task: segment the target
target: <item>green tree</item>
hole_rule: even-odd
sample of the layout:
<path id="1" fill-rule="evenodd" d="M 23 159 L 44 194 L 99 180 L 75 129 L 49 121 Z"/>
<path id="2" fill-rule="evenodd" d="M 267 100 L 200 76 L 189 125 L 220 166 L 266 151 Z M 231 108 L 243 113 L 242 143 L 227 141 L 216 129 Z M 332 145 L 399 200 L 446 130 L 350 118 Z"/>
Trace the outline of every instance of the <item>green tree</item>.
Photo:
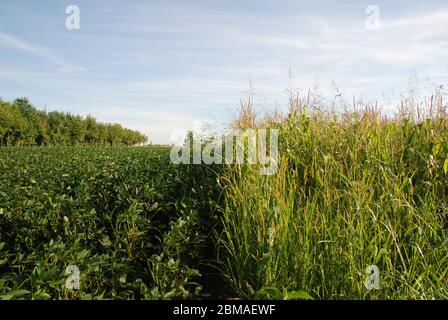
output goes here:
<path id="1" fill-rule="evenodd" d="M 0 145 L 6 146 L 9 145 L 61 145 L 65 146 L 86 145 L 133 145 L 147 141 L 147 137 L 136 131 L 124 128 L 119 124 L 103 124 L 99 123 L 91 116 L 84 117 L 77 115 L 54 111 L 49 113 L 39 110 L 31 104 L 27 98 L 18 98 L 13 103 L 5 102 L 0 99 Z"/>

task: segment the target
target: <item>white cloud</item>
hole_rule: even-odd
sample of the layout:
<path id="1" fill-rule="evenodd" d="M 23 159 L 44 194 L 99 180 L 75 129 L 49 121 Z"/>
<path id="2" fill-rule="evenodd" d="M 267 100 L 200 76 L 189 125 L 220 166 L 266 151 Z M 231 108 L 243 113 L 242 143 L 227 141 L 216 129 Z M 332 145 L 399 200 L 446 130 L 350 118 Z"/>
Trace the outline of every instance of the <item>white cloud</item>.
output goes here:
<path id="1" fill-rule="evenodd" d="M 444 32 L 447 30 L 442 30 L 433 27 L 439 25 L 448 25 L 448 10 L 438 11 L 433 13 L 416 15 L 411 17 L 406 17 L 402 18 L 392 21 L 380 24 L 380 28 L 406 27 L 409 27 L 413 29 L 424 27 L 430 27 L 432 30 Z"/>
<path id="2" fill-rule="evenodd" d="M 253 37 L 256 39 L 265 43 L 266 44 L 277 45 L 295 48 L 302 49 L 307 49 L 311 47 L 310 43 L 298 37 L 294 37 L 290 36 L 288 37 L 274 36 L 262 36 L 258 37 Z"/>
<path id="3" fill-rule="evenodd" d="M 36 46 L 16 37 L 0 32 L 0 46 L 2 46 L 11 49 L 25 52 L 30 53 L 38 57 L 43 58 L 56 64 L 60 67 L 62 71 L 66 71 L 70 72 L 77 71 L 82 71 L 83 69 L 75 66 L 67 62 L 63 59 L 55 55 L 47 48 L 40 46 Z"/>

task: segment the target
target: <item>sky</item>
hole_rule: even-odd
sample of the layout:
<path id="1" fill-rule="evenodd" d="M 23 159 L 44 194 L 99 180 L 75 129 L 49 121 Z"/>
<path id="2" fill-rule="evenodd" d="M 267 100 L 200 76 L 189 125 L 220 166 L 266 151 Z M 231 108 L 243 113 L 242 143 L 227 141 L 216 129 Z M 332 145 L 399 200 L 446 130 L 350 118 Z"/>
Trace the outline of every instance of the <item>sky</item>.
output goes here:
<path id="1" fill-rule="evenodd" d="M 218 125 L 232 120 L 238 110 L 241 100 L 251 95 L 257 109 L 287 111 L 287 90 L 293 88 L 305 96 L 309 88 L 318 87 L 324 95 L 331 96 L 339 92 L 350 101 L 353 94 L 366 101 L 394 101 L 405 94 L 411 77 L 417 78 L 423 92 L 434 86 L 448 85 L 448 2 L 444 0 L 415 1 L 379 0 L 304 1 L 296 0 L 185 1 L 49 0 L 44 1 L 0 0 L 0 98 L 11 101 L 18 97 L 28 97 L 33 104 L 48 111 L 56 110 L 93 116 L 102 122 L 116 122 L 146 134 L 153 143 L 169 143 L 174 131 L 190 129 L 199 123 Z M 72 14 L 65 11 L 70 4 L 79 7 L 79 29 L 67 28 L 66 21 Z"/>

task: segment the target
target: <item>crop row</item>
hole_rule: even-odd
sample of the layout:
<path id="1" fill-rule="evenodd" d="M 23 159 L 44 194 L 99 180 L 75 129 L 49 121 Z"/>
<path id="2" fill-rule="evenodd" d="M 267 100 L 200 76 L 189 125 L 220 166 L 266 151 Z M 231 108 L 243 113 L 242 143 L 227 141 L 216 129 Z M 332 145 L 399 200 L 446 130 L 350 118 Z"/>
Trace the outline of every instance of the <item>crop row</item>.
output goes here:
<path id="1" fill-rule="evenodd" d="M 0 296 L 4 299 L 25 298 L 48 299 L 80 298 L 87 299 L 114 298 L 118 299 L 135 298 L 153 299 L 176 297 L 186 298 L 200 293 L 200 270 L 210 224 L 214 223 L 213 213 L 216 207 L 216 180 L 207 167 L 199 166 L 174 166 L 169 164 L 169 150 L 165 148 L 65 148 L 61 147 L 33 148 L 15 148 L 0 148 Z M 79 269 L 80 290 L 67 289 L 67 279 L 74 275 L 66 273 L 68 265 Z"/>

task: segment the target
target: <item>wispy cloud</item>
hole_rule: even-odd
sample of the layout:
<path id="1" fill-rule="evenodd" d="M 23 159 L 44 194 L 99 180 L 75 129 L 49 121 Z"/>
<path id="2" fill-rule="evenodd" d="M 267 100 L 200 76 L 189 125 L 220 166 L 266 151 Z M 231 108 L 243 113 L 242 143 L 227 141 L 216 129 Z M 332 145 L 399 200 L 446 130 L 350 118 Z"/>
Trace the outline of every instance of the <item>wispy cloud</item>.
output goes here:
<path id="1" fill-rule="evenodd" d="M 11 49 L 29 53 L 37 57 L 45 59 L 59 66 L 61 70 L 66 71 L 72 72 L 77 71 L 82 71 L 84 68 L 77 67 L 54 54 L 48 48 L 31 44 L 21 39 L 2 32 L 0 30 L 0 46 Z"/>

